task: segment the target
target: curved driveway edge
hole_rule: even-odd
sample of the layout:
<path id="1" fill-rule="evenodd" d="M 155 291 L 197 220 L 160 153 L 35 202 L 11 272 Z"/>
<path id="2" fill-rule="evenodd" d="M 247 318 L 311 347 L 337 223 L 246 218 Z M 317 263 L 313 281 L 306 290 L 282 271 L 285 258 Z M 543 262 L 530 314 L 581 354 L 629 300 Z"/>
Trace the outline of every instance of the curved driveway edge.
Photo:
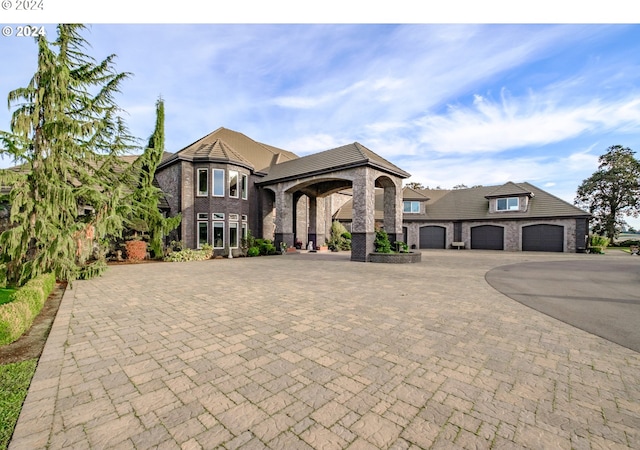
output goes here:
<path id="1" fill-rule="evenodd" d="M 457 251 L 424 251 L 420 264 L 394 265 L 349 262 L 349 255 L 294 255 L 185 263 L 162 263 L 111 267 L 102 278 L 77 282 L 67 290 L 23 408 L 10 449 L 80 449 L 343 448 L 357 449 L 418 448 L 640 448 L 640 354 L 525 307 L 493 289 L 483 278 L 489 270 L 506 264 L 586 259 L 592 256 Z"/>
<path id="2" fill-rule="evenodd" d="M 619 256 L 611 257 L 594 256 L 588 259 L 576 260 L 519 263 L 495 268 L 489 271 L 486 276 L 487 282 L 500 292 L 521 303 L 545 314 L 640 353 L 640 258 L 618 252 Z"/>

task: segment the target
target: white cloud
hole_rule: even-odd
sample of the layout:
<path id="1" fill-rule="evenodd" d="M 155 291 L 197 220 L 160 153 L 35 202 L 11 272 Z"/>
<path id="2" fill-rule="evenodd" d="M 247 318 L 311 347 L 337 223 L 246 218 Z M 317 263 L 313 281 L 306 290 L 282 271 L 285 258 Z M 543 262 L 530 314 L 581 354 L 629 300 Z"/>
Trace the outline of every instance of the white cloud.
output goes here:
<path id="1" fill-rule="evenodd" d="M 471 154 L 478 152 L 499 152 L 509 149 L 531 146 L 540 146 L 574 138 L 582 134 L 616 129 L 628 131 L 640 129 L 640 99 L 634 97 L 611 101 L 594 100 L 579 104 L 574 104 L 560 101 L 559 95 L 550 94 L 546 98 L 531 95 L 525 98 L 512 98 L 503 90 L 500 103 L 476 94 L 472 106 L 450 106 L 446 114 L 425 116 L 416 122 L 420 129 L 421 141 L 431 150 L 443 153 Z"/>

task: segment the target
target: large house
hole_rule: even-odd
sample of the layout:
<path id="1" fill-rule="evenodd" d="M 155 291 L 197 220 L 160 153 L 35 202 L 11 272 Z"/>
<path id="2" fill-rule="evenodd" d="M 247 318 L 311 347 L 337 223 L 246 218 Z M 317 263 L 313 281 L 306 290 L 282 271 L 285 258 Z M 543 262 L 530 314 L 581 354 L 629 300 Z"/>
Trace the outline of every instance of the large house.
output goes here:
<path id="1" fill-rule="evenodd" d="M 519 251 L 580 252 L 585 250 L 590 214 L 528 183 L 507 183 L 497 186 L 483 186 L 465 189 L 432 189 L 416 190 L 405 187 L 403 191 L 403 241 L 413 248 L 427 249 L 462 248 Z M 352 202 L 348 201 L 335 215 L 335 219 L 349 225 L 352 217 Z M 376 195 L 376 220 L 382 221 L 382 195 Z"/>
<path id="2" fill-rule="evenodd" d="M 255 141 L 243 134 L 224 128 L 220 128 L 179 151 L 164 158 L 156 172 L 157 182 L 166 195 L 171 215 L 182 213 L 183 219 L 177 237 L 190 247 L 195 248 L 211 243 L 216 254 L 239 253 L 241 238 L 250 231 L 254 236 L 273 239 L 278 246 L 281 241 L 291 246 L 298 242 L 305 246 L 323 244 L 334 219 L 348 224 L 352 233 L 352 260 L 365 261 L 372 250 L 376 226 L 383 226 L 393 240 L 402 240 L 414 248 L 449 248 L 454 244 L 474 249 L 525 250 L 576 252 L 584 250 L 590 214 L 528 183 L 509 183 L 499 186 L 454 190 L 415 190 L 402 187 L 402 182 L 409 174 L 357 142 L 334 149 L 298 158 L 294 153 Z"/>

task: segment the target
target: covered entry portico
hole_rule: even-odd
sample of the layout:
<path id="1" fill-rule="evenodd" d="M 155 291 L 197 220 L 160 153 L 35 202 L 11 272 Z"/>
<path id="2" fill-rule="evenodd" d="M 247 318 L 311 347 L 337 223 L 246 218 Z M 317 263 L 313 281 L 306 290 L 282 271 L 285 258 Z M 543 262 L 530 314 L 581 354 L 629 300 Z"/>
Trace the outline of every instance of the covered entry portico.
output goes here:
<path id="1" fill-rule="evenodd" d="M 308 219 L 307 240 L 319 245 L 323 244 L 329 233 L 330 221 L 325 220 L 328 214 L 326 198 L 338 192 L 351 188 L 353 200 L 352 243 L 351 261 L 367 261 L 368 254 L 374 251 L 375 229 L 375 188 L 384 189 L 384 229 L 389 235 L 391 241 L 402 240 L 402 180 L 410 175 L 357 142 L 345 146 L 271 166 L 269 173 L 255 184 L 260 187 L 264 205 L 262 209 L 262 224 L 263 230 L 275 219 L 275 243 L 283 242 L 293 247 L 296 233 L 300 236 L 302 230 L 295 230 L 298 199 L 303 195 L 307 197 Z M 269 217 L 275 210 L 275 218 Z"/>

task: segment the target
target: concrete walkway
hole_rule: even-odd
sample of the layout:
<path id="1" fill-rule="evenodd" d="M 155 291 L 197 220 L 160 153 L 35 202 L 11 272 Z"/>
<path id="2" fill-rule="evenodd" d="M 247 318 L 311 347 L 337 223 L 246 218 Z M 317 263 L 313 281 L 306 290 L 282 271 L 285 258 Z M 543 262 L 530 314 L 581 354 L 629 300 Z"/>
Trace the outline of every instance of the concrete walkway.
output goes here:
<path id="1" fill-rule="evenodd" d="M 347 254 L 306 254 L 186 263 L 162 263 L 111 267 L 103 278 L 77 282 L 66 292 L 15 431 L 10 449 L 148 449 L 271 448 L 275 449 L 542 448 L 565 449 L 640 448 L 640 354 L 535 311 L 503 295 L 488 285 L 483 276 L 492 268 L 512 263 L 590 259 L 593 255 L 450 251 L 424 251 L 421 264 L 391 265 L 349 262 Z"/>

